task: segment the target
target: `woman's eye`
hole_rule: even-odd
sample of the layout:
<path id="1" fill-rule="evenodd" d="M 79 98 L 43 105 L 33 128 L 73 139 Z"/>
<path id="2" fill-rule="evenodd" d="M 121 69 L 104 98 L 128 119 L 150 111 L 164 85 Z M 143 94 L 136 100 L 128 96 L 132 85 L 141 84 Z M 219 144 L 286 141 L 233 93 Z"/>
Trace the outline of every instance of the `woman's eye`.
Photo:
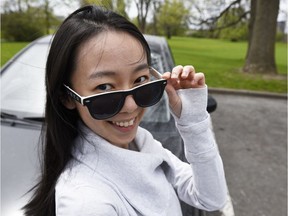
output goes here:
<path id="1" fill-rule="evenodd" d="M 96 89 L 102 91 L 107 91 L 112 89 L 112 86 L 108 84 L 102 84 L 98 86 L 97 85 Z"/>
<path id="2" fill-rule="evenodd" d="M 136 85 L 138 83 L 142 83 L 148 81 L 149 79 L 149 77 L 147 76 L 142 76 L 138 78 L 135 80 Z"/>

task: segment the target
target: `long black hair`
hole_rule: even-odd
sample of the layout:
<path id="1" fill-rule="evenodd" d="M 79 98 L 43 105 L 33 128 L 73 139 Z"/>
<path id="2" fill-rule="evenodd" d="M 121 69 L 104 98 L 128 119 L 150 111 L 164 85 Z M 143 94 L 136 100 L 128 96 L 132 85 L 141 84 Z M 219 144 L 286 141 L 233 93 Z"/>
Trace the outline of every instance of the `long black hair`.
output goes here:
<path id="1" fill-rule="evenodd" d="M 139 41 L 142 45 L 144 52 L 147 56 L 148 64 L 151 63 L 149 47 L 144 37 L 137 27 L 125 18 L 105 8 L 90 5 L 81 8 L 69 15 L 60 26 L 53 38 L 50 49 L 46 65 L 46 74 L 45 78 L 46 88 L 46 97 L 45 120 L 42 133 L 42 144 L 43 154 L 41 175 L 38 184 L 32 189 L 33 195 L 30 200 L 23 208 L 26 216 L 42 216 L 40 215 L 50 216 L 55 215 L 55 187 L 57 180 L 67 164 L 72 158 L 73 141 L 80 133 L 77 128 L 77 124 L 79 116 L 76 110 L 69 110 L 63 104 L 63 100 L 67 97 L 63 88 L 63 83 L 68 83 L 72 73 L 75 68 L 77 52 L 80 46 L 89 39 L 104 31 L 114 30 L 128 33 Z"/>

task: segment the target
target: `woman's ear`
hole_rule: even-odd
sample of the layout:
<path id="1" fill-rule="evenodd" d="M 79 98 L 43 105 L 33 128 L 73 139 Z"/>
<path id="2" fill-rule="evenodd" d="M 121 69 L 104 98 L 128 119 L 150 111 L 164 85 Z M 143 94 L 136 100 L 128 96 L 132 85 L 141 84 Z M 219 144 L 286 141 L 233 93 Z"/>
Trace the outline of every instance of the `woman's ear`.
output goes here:
<path id="1" fill-rule="evenodd" d="M 75 100 L 70 97 L 67 95 L 62 95 L 61 97 L 61 101 L 64 106 L 68 109 L 72 110 L 76 108 L 76 104 Z"/>

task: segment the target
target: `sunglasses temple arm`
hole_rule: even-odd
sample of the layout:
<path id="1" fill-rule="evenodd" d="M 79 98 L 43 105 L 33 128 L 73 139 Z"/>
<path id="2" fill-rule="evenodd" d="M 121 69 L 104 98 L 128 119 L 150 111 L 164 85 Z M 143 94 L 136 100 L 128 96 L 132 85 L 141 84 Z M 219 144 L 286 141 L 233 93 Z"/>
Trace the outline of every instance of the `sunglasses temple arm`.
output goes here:
<path id="1" fill-rule="evenodd" d="M 63 84 L 66 89 L 67 94 L 75 100 L 81 104 L 84 105 L 83 98 L 84 97 L 82 97 L 73 90 L 68 86 L 64 84 Z"/>
<path id="2" fill-rule="evenodd" d="M 152 67 L 150 67 L 151 71 L 150 69 L 152 75 L 157 78 L 162 79 L 162 74 Z"/>

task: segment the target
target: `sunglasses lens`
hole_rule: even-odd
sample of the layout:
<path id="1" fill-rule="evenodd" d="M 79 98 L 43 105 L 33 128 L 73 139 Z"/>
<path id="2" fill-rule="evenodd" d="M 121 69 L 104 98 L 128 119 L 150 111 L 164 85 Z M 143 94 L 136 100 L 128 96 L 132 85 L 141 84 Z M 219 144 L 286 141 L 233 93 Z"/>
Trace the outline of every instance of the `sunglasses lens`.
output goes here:
<path id="1" fill-rule="evenodd" d="M 162 81 L 160 82 L 156 82 L 150 83 L 146 85 L 142 86 L 135 91 L 133 95 L 134 97 L 134 99 L 138 106 L 145 107 L 151 106 L 156 104 L 161 98 L 166 85 L 166 81 Z"/>
<path id="2" fill-rule="evenodd" d="M 109 118 L 117 114 L 122 108 L 124 104 L 127 95 L 132 94 L 135 101 L 138 106 L 142 107 L 146 107 L 151 106 L 157 103 L 161 98 L 167 82 L 162 80 L 159 82 L 155 82 L 144 85 L 136 89 L 129 93 L 125 92 L 117 92 L 113 93 L 113 92 L 104 95 L 100 95 L 96 97 L 87 103 L 88 108 L 90 113 L 95 119 L 102 120 Z"/>
<path id="3" fill-rule="evenodd" d="M 90 112 L 93 117 L 100 120 L 109 118 L 117 114 L 121 109 L 123 105 L 124 100 L 124 95 L 121 93 L 112 93 L 110 94 L 97 96 L 96 98 L 89 103 L 88 108 Z"/>

